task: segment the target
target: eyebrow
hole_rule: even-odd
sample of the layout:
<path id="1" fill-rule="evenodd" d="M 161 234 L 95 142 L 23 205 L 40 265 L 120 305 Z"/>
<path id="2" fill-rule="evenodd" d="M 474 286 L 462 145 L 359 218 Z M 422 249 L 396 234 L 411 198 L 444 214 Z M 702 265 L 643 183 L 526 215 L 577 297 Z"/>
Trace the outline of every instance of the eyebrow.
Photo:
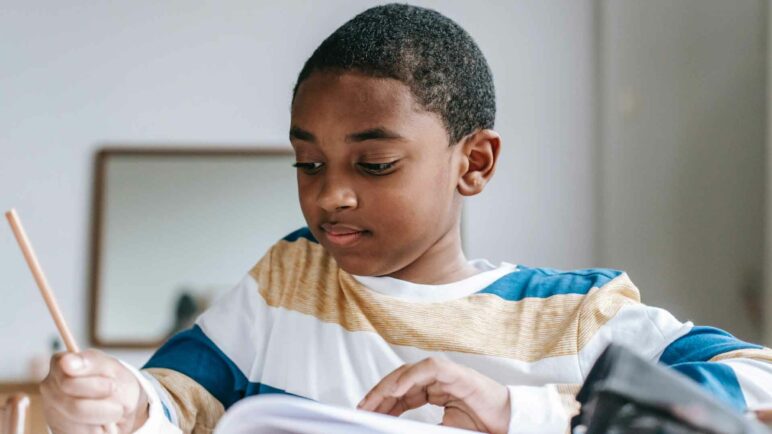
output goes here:
<path id="1" fill-rule="evenodd" d="M 397 133 L 382 127 L 376 127 L 347 135 L 346 142 L 360 142 L 368 140 L 374 140 L 385 139 L 390 140 L 404 138 Z"/>
<path id="2" fill-rule="evenodd" d="M 397 133 L 383 127 L 376 127 L 347 135 L 345 141 L 348 142 L 360 142 L 370 140 L 387 140 L 402 139 L 403 137 Z M 289 135 L 290 139 L 295 139 L 314 143 L 316 140 L 315 136 L 310 132 L 295 126 L 290 128 Z"/>
<path id="3" fill-rule="evenodd" d="M 294 126 L 290 128 L 289 135 L 289 139 L 294 139 L 312 142 L 312 143 L 316 141 L 315 136 L 310 132 Z"/>

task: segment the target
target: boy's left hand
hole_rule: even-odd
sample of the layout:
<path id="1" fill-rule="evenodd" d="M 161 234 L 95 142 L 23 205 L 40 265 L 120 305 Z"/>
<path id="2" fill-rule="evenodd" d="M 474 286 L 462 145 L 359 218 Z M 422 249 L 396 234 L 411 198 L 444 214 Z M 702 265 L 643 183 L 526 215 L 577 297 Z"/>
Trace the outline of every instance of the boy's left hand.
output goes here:
<path id="1" fill-rule="evenodd" d="M 435 358 L 428 358 L 414 364 L 406 364 L 387 375 L 372 389 L 358 405 L 358 409 L 397 416 L 408 410 L 420 407 L 426 404 L 432 404 L 444 407 L 442 425 L 492 433 L 507 433 L 510 419 L 510 402 L 508 389 L 502 385 L 476 371 L 445 359 Z"/>

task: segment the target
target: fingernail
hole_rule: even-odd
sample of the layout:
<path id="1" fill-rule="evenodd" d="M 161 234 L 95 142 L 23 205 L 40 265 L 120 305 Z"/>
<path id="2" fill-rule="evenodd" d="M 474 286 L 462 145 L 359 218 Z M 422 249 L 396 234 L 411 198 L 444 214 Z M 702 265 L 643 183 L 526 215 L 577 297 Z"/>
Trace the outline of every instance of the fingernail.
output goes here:
<path id="1" fill-rule="evenodd" d="M 78 371 L 84 368 L 85 366 L 85 362 L 82 357 L 78 356 L 73 356 L 68 358 L 68 367 L 73 370 Z"/>

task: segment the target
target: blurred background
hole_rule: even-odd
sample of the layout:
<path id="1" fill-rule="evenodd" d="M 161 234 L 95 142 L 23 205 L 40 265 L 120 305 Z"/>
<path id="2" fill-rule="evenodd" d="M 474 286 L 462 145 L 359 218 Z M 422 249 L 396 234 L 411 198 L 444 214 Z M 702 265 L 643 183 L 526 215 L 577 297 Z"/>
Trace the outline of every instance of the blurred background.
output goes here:
<path id="1" fill-rule="evenodd" d="M 467 202 L 463 235 L 468 256 L 535 266 L 570 268 L 605 266 L 627 270 L 640 289 L 645 303 L 665 307 L 680 319 L 723 328 L 744 339 L 772 344 L 772 300 L 768 201 L 769 94 L 772 54 L 769 42 L 770 8 L 767 0 L 525 0 L 477 1 L 412 1 L 436 9 L 460 23 L 479 43 L 494 73 L 498 102 L 497 128 L 504 140 L 497 176 L 482 195 Z M 280 198 L 294 198 L 293 168 L 250 184 L 262 187 L 243 192 L 212 180 L 219 169 L 189 166 L 184 176 L 148 184 L 160 202 L 156 208 L 138 191 L 122 188 L 172 171 L 166 167 L 152 173 L 146 166 L 121 178 L 119 170 L 110 170 L 102 183 L 103 204 L 95 203 L 96 155 L 103 148 L 250 150 L 265 148 L 289 150 L 287 136 L 291 91 L 300 67 L 323 38 L 374 1 L 153 1 L 113 2 L 33 0 L 5 0 L 0 3 L 0 210 L 17 207 L 63 311 L 82 346 L 91 345 L 101 332 L 108 351 L 140 366 L 152 350 L 121 342 L 141 332 L 160 339 L 176 313 L 196 311 L 196 303 L 237 282 L 264 251 L 260 244 L 285 235 L 253 219 L 224 220 L 237 211 L 210 216 L 212 198 L 249 203 L 256 214 L 283 213 L 273 223 L 292 226 L 302 218 L 292 199 L 282 205 L 267 199 L 244 200 L 245 195 L 271 192 Z M 56 331 L 6 223 L 0 224 L 0 382 L 30 382 L 41 360 L 46 362 Z M 161 326 L 138 314 L 117 319 L 118 330 L 91 331 L 95 257 L 101 258 L 101 302 L 112 300 L 113 312 L 147 312 L 161 277 L 130 285 L 129 276 L 156 276 L 141 266 L 106 265 L 116 257 L 144 258 L 128 245 L 141 237 L 156 241 L 169 274 L 190 272 L 178 284 L 191 290 L 167 296 Z M 233 250 L 198 235 L 207 229 L 235 241 Z M 101 215 L 102 250 L 93 255 L 95 215 Z M 201 205 L 173 215 L 169 204 L 192 204 Z M 153 185 L 180 186 L 167 192 L 154 191 Z M 157 238 L 175 229 L 178 238 Z M 195 256 L 194 260 L 175 270 L 185 257 Z M 119 318 L 106 307 L 101 317 Z M 194 222 L 184 215 L 208 216 Z M 155 252 L 152 242 L 140 252 Z M 111 257 L 114 246 L 127 248 Z M 187 280 L 201 274 L 204 283 Z"/>

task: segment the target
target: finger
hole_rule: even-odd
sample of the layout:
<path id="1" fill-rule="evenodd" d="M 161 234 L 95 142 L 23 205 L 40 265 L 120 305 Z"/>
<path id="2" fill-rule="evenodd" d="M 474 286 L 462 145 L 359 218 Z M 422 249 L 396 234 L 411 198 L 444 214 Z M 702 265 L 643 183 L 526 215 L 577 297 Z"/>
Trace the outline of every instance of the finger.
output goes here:
<path id="1" fill-rule="evenodd" d="M 429 358 L 415 364 L 407 364 L 394 371 L 382 379 L 368 394 L 358 408 L 368 411 L 375 411 L 381 404 L 385 398 L 390 397 L 400 398 L 411 388 L 416 385 L 415 379 L 423 379 L 423 383 L 418 386 L 423 386 L 434 380 L 438 370 L 443 368 L 444 364 L 437 359 L 433 358 Z"/>
<path id="2" fill-rule="evenodd" d="M 426 387 L 426 400 L 431 404 L 445 407 L 449 402 L 455 399 L 452 395 L 445 391 L 446 387 L 443 383 L 438 382 L 434 382 Z"/>
<path id="3" fill-rule="evenodd" d="M 398 417 L 400 416 L 406 411 L 410 409 L 406 405 L 404 400 L 398 400 L 392 409 L 387 413 L 384 413 L 393 416 Z"/>
<path id="4" fill-rule="evenodd" d="M 402 395 L 408 390 L 416 385 L 421 386 L 428 386 L 436 383 L 432 390 L 435 396 L 441 393 L 447 394 L 456 399 L 465 400 L 475 392 L 475 385 L 481 382 L 491 382 L 488 378 L 483 376 L 476 371 L 443 359 L 429 358 L 415 365 L 413 369 L 404 371 L 396 381 L 394 395 Z"/>
<path id="5" fill-rule="evenodd" d="M 437 374 L 441 369 L 446 368 L 446 364 L 435 359 L 429 358 L 412 365 L 406 365 L 390 374 L 374 387 L 363 409 L 381 413 L 390 414 L 394 408 L 397 401 L 402 400 L 409 391 L 415 388 L 414 395 L 426 392 L 423 387 L 435 381 Z M 411 400 L 411 409 L 423 405 L 420 398 Z M 403 407 L 407 407 L 408 403 L 403 403 Z M 414 380 L 421 380 L 420 384 Z"/>
<path id="6" fill-rule="evenodd" d="M 431 404 L 443 407 L 455 399 L 451 395 L 445 392 L 441 383 L 434 382 L 428 385 L 415 385 L 408 390 L 386 414 L 394 416 L 399 416 L 406 411 L 421 407 L 427 404 Z"/>
<path id="7" fill-rule="evenodd" d="M 47 379 L 39 385 L 39 389 L 43 398 L 43 403 L 44 407 L 59 408 L 65 400 L 73 399 L 64 394 L 56 381 Z"/>
<path id="8" fill-rule="evenodd" d="M 45 383 L 53 382 L 58 384 L 58 378 L 66 374 L 64 372 L 62 368 L 62 358 L 69 353 L 64 353 L 60 352 L 53 355 L 50 360 L 49 372 L 44 380 L 41 385 Z"/>
<path id="9" fill-rule="evenodd" d="M 387 414 L 394 408 L 398 401 L 398 399 L 393 397 L 387 397 L 389 396 L 383 398 L 379 405 L 372 411 L 383 414 Z"/>
<path id="10" fill-rule="evenodd" d="M 105 429 L 105 425 L 87 423 L 94 421 L 89 417 L 80 417 L 67 414 L 65 407 L 62 403 L 71 398 L 62 395 L 60 390 L 52 389 L 50 385 L 41 384 L 41 392 L 44 398 L 42 403 L 45 418 L 53 434 L 66 434 L 70 433 L 91 434 L 104 434 L 111 431 Z"/>
<path id="11" fill-rule="evenodd" d="M 409 369 L 402 371 L 395 381 L 394 388 L 392 392 L 393 396 L 402 396 L 409 390 L 415 386 L 427 386 L 432 383 L 437 382 L 444 384 L 451 384 L 457 381 L 459 377 L 458 372 L 458 365 L 434 358 L 428 358 L 414 365 Z"/>
<path id="12" fill-rule="evenodd" d="M 62 353 L 58 353 L 53 356 L 52 355 L 49 373 L 57 382 L 64 376 L 75 376 L 84 375 L 85 360 L 79 353 Z"/>
<path id="13" fill-rule="evenodd" d="M 398 399 L 396 403 L 386 414 L 394 416 L 399 416 L 403 413 L 409 410 L 421 407 L 429 402 L 427 388 L 422 386 L 415 386 L 406 392 L 403 396 Z"/>
<path id="14" fill-rule="evenodd" d="M 401 372 L 409 368 L 412 365 L 406 364 L 401 366 L 387 375 L 369 391 L 356 407 L 359 409 L 367 411 L 372 411 L 380 405 L 381 401 L 386 395 L 385 390 L 392 390 L 395 379 L 399 376 Z"/>
<path id="15" fill-rule="evenodd" d="M 466 411 L 460 408 L 454 407 L 449 407 L 445 409 L 441 425 L 473 431 L 480 432 L 489 432 L 484 425 L 483 425 Z"/>
<path id="16" fill-rule="evenodd" d="M 60 380 L 58 384 L 60 389 L 64 394 L 75 398 L 104 399 L 112 396 L 116 389 L 116 385 L 115 380 L 107 377 L 97 376 L 92 376 L 88 377 L 66 377 Z"/>
<path id="17" fill-rule="evenodd" d="M 65 420 L 77 425 L 104 425 L 117 422 L 123 417 L 123 406 L 118 403 L 111 400 L 104 400 L 84 399 L 65 397 L 52 402 L 48 402 L 48 410 L 56 416 L 57 420 Z"/>
<path id="18" fill-rule="evenodd" d="M 68 434 L 72 433 L 85 434 L 105 434 L 104 430 L 101 426 L 95 425 L 86 425 L 78 423 L 74 423 L 69 421 L 53 421 L 47 414 L 46 419 L 52 434 Z"/>
<path id="19" fill-rule="evenodd" d="M 116 363 L 114 359 L 96 350 L 90 349 L 80 353 L 63 353 L 57 360 L 55 372 L 60 372 L 71 377 L 80 376 L 91 376 L 100 375 L 108 377 L 114 377 L 116 372 Z"/>
<path id="20" fill-rule="evenodd" d="M 68 422 L 66 423 L 61 423 L 57 425 L 49 425 L 50 432 L 54 434 L 69 434 L 73 433 L 84 434 L 118 434 L 117 428 L 113 424 L 112 428 L 107 426 L 97 425 L 91 425 L 75 424 Z"/>

